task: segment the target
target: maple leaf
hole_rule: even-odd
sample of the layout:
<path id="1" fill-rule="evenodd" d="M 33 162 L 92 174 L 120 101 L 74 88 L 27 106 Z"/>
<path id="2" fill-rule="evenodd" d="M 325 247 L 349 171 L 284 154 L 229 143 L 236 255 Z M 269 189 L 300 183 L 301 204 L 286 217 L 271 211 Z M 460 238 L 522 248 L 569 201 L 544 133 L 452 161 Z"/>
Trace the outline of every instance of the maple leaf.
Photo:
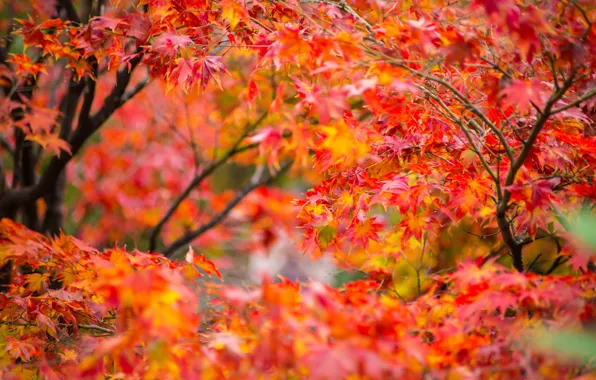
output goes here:
<path id="1" fill-rule="evenodd" d="M 203 254 L 197 255 L 190 245 L 187 253 L 185 258 L 186 262 L 190 264 L 198 267 L 204 271 L 209 275 L 214 274 L 223 281 L 223 278 L 221 274 L 213 263 L 205 258 Z"/>
<path id="2" fill-rule="evenodd" d="M 184 48 L 193 42 L 189 36 L 185 35 L 178 35 L 171 32 L 167 32 L 157 37 L 152 45 L 152 49 L 163 55 L 176 55 L 178 51 Z"/>
<path id="3" fill-rule="evenodd" d="M 9 353 L 11 357 L 15 359 L 19 358 L 25 362 L 29 362 L 36 353 L 37 351 L 34 345 L 25 341 L 20 341 L 11 337 L 8 337 L 5 350 Z"/>
<path id="4" fill-rule="evenodd" d="M 445 54 L 446 64 L 459 63 L 457 64 L 463 65 L 466 59 L 481 55 L 482 48 L 476 39 L 468 40 L 460 33 L 453 31 L 451 33 L 443 34 L 440 38 L 447 41 L 447 45 L 439 50 Z"/>
<path id="5" fill-rule="evenodd" d="M 15 70 L 18 75 L 26 74 L 30 74 L 35 77 L 40 73 L 48 74 L 45 65 L 42 63 L 34 63 L 28 55 L 24 54 L 12 54 L 11 52 L 10 57 L 7 61 L 16 64 L 16 70 Z"/>
<path id="6" fill-rule="evenodd" d="M 248 13 L 245 7 L 242 3 L 237 0 L 223 0 L 219 3 L 222 9 L 222 16 L 227 19 L 230 24 L 231 29 L 235 29 L 239 22 L 242 21 L 246 23 L 248 22 L 250 18 Z"/>
<path id="7" fill-rule="evenodd" d="M 278 69 L 288 62 L 296 62 L 305 61 L 312 49 L 311 45 L 305 40 L 305 29 L 298 24 L 287 23 L 281 27 L 278 31 L 268 36 L 268 40 L 272 41 L 265 52 L 265 57 L 271 57 L 275 66 Z"/>
<path id="8" fill-rule="evenodd" d="M 33 273 L 25 276 L 26 277 L 27 285 L 28 289 L 34 292 L 41 292 L 49 281 L 50 275 L 49 273 L 39 274 L 41 273 Z"/>
<path id="9" fill-rule="evenodd" d="M 380 222 L 378 218 L 367 218 L 365 215 L 363 210 L 359 210 L 347 230 L 345 236 L 352 240 L 354 243 L 366 248 L 369 244 L 369 240 L 378 241 L 380 232 L 383 228 L 384 224 Z"/>
<path id="10" fill-rule="evenodd" d="M 532 213 L 536 210 L 548 204 L 555 199 L 553 190 L 562 181 L 558 177 L 547 180 L 542 180 L 526 185 L 513 185 L 506 188 L 511 191 L 512 199 L 519 200 L 524 200 L 529 212 Z"/>
<path id="11" fill-rule="evenodd" d="M 383 185 L 381 189 L 382 192 L 386 192 L 394 194 L 399 194 L 405 191 L 409 188 L 408 181 L 407 177 L 400 175 L 396 175 L 390 180 L 382 181 Z"/>
<path id="12" fill-rule="evenodd" d="M 151 21 L 147 14 L 143 12 L 133 12 L 135 13 L 130 13 L 127 19 L 127 23 L 131 26 L 130 27 L 127 33 L 130 36 L 140 41 L 146 41 L 150 34 L 151 29 L 152 25 Z"/>
<path id="13" fill-rule="evenodd" d="M 59 355 L 62 361 L 63 362 L 74 361 L 77 359 L 78 355 L 76 351 L 72 349 L 67 349 L 63 351 L 59 354 Z"/>
<path id="14" fill-rule="evenodd" d="M 502 90 L 502 94 L 506 103 L 517 107 L 520 112 L 527 112 L 532 103 L 539 107 L 543 106 L 542 86 L 538 80 L 529 81 L 513 80 L 507 87 Z"/>
<path id="15" fill-rule="evenodd" d="M 423 17 L 422 17 L 417 20 L 408 20 L 407 22 L 411 32 L 411 40 L 407 42 L 414 44 L 415 43 L 420 43 L 425 51 L 428 51 L 434 47 L 432 41 L 437 35 L 436 27 L 433 23 L 428 21 Z"/>
<path id="16" fill-rule="evenodd" d="M 193 84 L 198 74 L 198 67 L 195 66 L 195 62 L 189 58 L 178 58 L 174 61 L 176 65 L 174 69 L 167 75 L 168 83 L 167 92 L 171 91 L 173 87 L 181 83 L 183 84 L 182 89 L 183 87 L 184 92 L 188 92 L 188 90 Z"/>
<path id="17" fill-rule="evenodd" d="M 260 97 L 260 92 L 256 82 L 254 80 L 250 80 L 248 86 L 245 98 L 248 104 L 254 104 L 256 98 Z"/>
<path id="18" fill-rule="evenodd" d="M 399 224 L 399 226 L 404 227 L 403 240 L 406 241 L 413 236 L 419 241 L 421 241 L 423 232 L 428 228 L 429 220 L 427 212 L 415 213 L 411 211 L 404 215 L 403 219 Z"/>
<path id="19" fill-rule="evenodd" d="M 62 151 L 67 152 L 70 156 L 72 153 L 68 144 L 68 143 L 54 134 L 44 134 L 42 135 L 38 134 L 33 135 L 28 135 L 25 139 L 38 143 L 43 148 L 52 152 L 55 156 L 60 156 Z"/>
<path id="20" fill-rule="evenodd" d="M 275 90 L 275 98 L 271 105 L 269 109 L 269 113 L 278 112 L 279 112 L 283 103 L 284 99 L 286 84 L 285 82 L 281 82 Z"/>
<path id="21" fill-rule="evenodd" d="M 207 85 L 212 78 L 218 85 L 221 89 L 221 84 L 219 78 L 219 73 L 227 73 L 224 64 L 220 61 L 223 59 L 219 56 L 204 56 L 201 61 L 200 79 L 199 82 L 203 90 Z"/>
<path id="22" fill-rule="evenodd" d="M 104 16 L 97 16 L 99 17 L 94 17 L 90 20 L 90 24 L 92 25 L 94 29 L 108 29 L 113 32 L 116 32 L 117 30 L 121 31 L 128 28 L 131 25 L 120 19 L 113 18 Z"/>
<path id="23" fill-rule="evenodd" d="M 280 168 L 278 156 L 279 152 L 282 147 L 283 138 L 282 134 L 278 129 L 271 127 L 265 127 L 252 136 L 247 139 L 250 142 L 259 144 L 259 151 L 260 155 L 264 156 L 268 154 L 268 163 L 270 168 L 274 168 L 278 170 Z"/>
<path id="24" fill-rule="evenodd" d="M 42 312 L 37 312 L 36 318 L 35 318 L 37 323 L 41 330 L 46 332 L 55 338 L 57 337 L 56 326 L 54 322 L 47 316 L 41 313 Z"/>
<path id="25" fill-rule="evenodd" d="M 309 106 L 318 116 L 321 124 L 327 124 L 332 118 L 334 119 L 342 117 L 343 113 L 347 109 L 346 94 L 344 90 L 339 90 L 333 89 L 326 92 L 317 86 L 309 84 L 295 77 L 292 77 L 293 80 L 299 95 L 303 100 L 298 104 Z"/>
<path id="26" fill-rule="evenodd" d="M 574 184 L 569 186 L 570 191 L 577 195 L 595 200 L 596 200 L 596 182 L 595 182 L 591 184 L 593 185 L 585 184 Z"/>

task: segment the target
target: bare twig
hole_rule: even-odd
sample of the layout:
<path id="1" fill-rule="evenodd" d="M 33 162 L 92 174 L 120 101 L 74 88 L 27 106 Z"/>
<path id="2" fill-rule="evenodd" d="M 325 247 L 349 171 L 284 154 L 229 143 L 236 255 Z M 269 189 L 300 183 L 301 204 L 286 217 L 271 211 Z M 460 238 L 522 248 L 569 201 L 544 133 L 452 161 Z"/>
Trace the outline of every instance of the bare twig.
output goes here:
<path id="1" fill-rule="evenodd" d="M 251 192 L 259 187 L 272 182 L 291 167 L 292 162 L 283 163 L 280 171 L 256 182 L 251 182 L 239 191 L 236 195 L 226 206 L 222 211 L 212 217 L 210 221 L 202 225 L 198 228 L 186 234 L 175 241 L 163 250 L 162 253 L 167 257 L 172 256 L 176 251 L 178 249 L 190 243 L 190 242 L 216 226 L 224 220 L 232 209 L 239 203 Z"/>
<path id="2" fill-rule="evenodd" d="M 562 98 L 566 91 L 572 86 L 575 76 L 575 71 L 573 71 L 562 85 L 560 89 L 554 92 L 547 101 L 545 107 L 536 121 L 524 146 L 520 153 L 511 163 L 504 185 L 505 190 L 497 206 L 497 223 L 501 232 L 504 241 L 510 249 L 512 254 L 514 267 L 519 271 L 523 273 L 524 267 L 522 253 L 523 245 L 515 238 L 511 225 L 507 219 L 507 212 L 510 206 L 511 192 L 505 188 L 513 184 L 516 176 L 530 152 L 539 134 L 552 114 L 551 112 L 555 103 Z"/>
<path id="3" fill-rule="evenodd" d="M 596 96 L 596 89 L 592 89 L 573 101 L 560 107 L 552 109 L 550 112 L 551 116 L 576 106 L 590 99 L 591 98 Z"/>
<path id="4" fill-rule="evenodd" d="M 58 323 L 54 324 L 61 327 L 76 327 L 80 329 L 93 330 L 112 335 L 116 332 L 114 330 L 97 325 L 91 324 L 80 324 Z M 7 321 L 0 321 L 0 325 L 16 326 L 31 327 L 38 326 L 38 324 L 34 322 L 29 322 Z"/>
<path id="5" fill-rule="evenodd" d="M 433 75 L 418 71 L 398 61 L 398 66 L 406 70 L 414 75 L 441 85 L 449 90 L 455 97 L 463 105 L 482 120 L 497 137 L 511 161 L 514 157 L 512 151 L 503 134 L 488 118 L 479 108 L 470 101 L 468 97 L 463 94 L 451 84 L 440 78 Z M 428 90 L 424 92 L 428 92 Z"/>
<path id="6" fill-rule="evenodd" d="M 149 250 L 152 251 L 156 249 L 157 243 L 157 239 L 162 228 L 173 215 L 183 201 L 189 196 L 193 189 L 198 186 L 217 169 L 229 161 L 229 159 L 238 154 L 254 148 L 259 145 L 256 143 L 240 147 L 241 142 L 243 141 L 247 133 L 262 122 L 266 117 L 268 113 L 263 113 L 260 118 L 249 126 L 245 130 L 237 140 L 230 150 L 229 150 L 220 158 L 204 169 L 201 173 L 197 174 L 185 189 L 174 201 L 164 216 L 163 216 L 152 230 L 149 241 Z"/>
<path id="7" fill-rule="evenodd" d="M 539 254 L 538 254 L 534 260 L 530 263 L 526 269 L 526 272 L 529 272 L 542 255 L 541 253 Z"/>
<path id="8" fill-rule="evenodd" d="M 564 264 L 569 260 L 569 256 L 561 255 L 560 255 L 556 257 L 556 258 L 549 268 L 545 273 L 546 275 L 550 275 L 551 274 L 559 267 Z"/>

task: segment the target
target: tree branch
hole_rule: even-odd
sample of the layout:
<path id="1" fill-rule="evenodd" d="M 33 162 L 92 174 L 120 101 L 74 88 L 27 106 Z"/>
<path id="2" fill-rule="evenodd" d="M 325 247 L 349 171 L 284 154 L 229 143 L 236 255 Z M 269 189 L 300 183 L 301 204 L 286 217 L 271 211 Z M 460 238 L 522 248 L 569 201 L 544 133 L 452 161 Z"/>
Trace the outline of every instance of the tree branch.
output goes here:
<path id="1" fill-rule="evenodd" d="M 149 244 L 149 251 L 155 251 L 157 244 L 157 239 L 162 228 L 173 215 L 183 201 L 189 196 L 193 189 L 200 185 L 200 184 L 216 170 L 227 162 L 231 157 L 244 151 L 258 147 L 258 144 L 254 143 L 240 148 L 234 147 L 227 152 L 226 154 L 203 170 L 200 174 L 196 175 L 191 182 L 179 196 L 175 200 L 166 213 L 154 227 L 151 232 Z"/>
<path id="2" fill-rule="evenodd" d="M 142 58 L 141 51 L 139 55 L 130 61 L 131 67 L 130 71 L 125 67 L 118 71 L 116 83 L 112 90 L 106 97 L 103 105 L 97 113 L 90 117 L 88 114 L 94 99 L 95 91 L 95 82 L 90 80 L 87 94 L 82 107 L 78 125 L 76 130 L 68 141 L 71 149 L 72 155 L 68 155 L 63 153 L 59 156 L 52 159 L 37 185 L 18 189 L 13 189 L 0 196 L 0 212 L 31 202 L 47 194 L 51 191 L 52 187 L 67 164 L 80 150 L 88 138 L 103 125 L 103 124 L 122 104 L 123 95 L 130 81 L 133 70 L 140 62 Z"/>
<path id="3" fill-rule="evenodd" d="M 546 275 L 550 275 L 551 274 L 560 266 L 566 263 L 569 259 L 569 257 L 565 255 L 560 255 L 555 258 L 555 259 L 549 268 L 545 273 Z"/>
<path id="4" fill-rule="evenodd" d="M 144 79 L 140 81 L 133 87 L 128 91 L 125 92 L 122 96 L 120 102 L 120 106 L 122 105 L 131 99 L 139 93 L 148 85 L 150 81 L 150 78 L 149 73 Z"/>
<path id="5" fill-rule="evenodd" d="M 497 194 L 501 197 L 501 191 L 500 180 L 490 167 L 487 162 L 479 148 L 474 141 L 470 133 L 466 127 L 463 122 L 461 122 L 453 112 L 443 101 L 439 96 L 431 92 L 426 92 L 430 97 L 439 103 L 442 109 L 449 113 L 449 119 L 460 127 L 466 138 L 472 147 L 474 152 L 480 160 L 482 165 L 493 180 L 497 189 Z"/>
<path id="6" fill-rule="evenodd" d="M 114 330 L 97 325 L 91 324 L 81 324 L 59 323 L 54 324 L 61 327 L 76 327 L 80 329 L 90 330 L 94 330 L 108 334 L 114 334 L 115 332 Z M 16 326 L 31 327 L 36 327 L 39 325 L 34 322 L 28 322 L 6 321 L 0 321 L 0 325 Z"/>
<path id="7" fill-rule="evenodd" d="M 575 75 L 574 70 L 565 81 L 559 90 L 555 91 L 550 97 L 532 129 L 528 138 L 522 150 L 516 159 L 512 161 L 505 182 L 503 196 L 500 200 L 497 206 L 497 222 L 504 241 L 510 249 L 512 254 L 514 267 L 520 272 L 523 272 L 524 268 L 522 253 L 523 246 L 515 237 L 511 228 L 511 224 L 507 221 L 507 212 L 509 208 L 509 202 L 511 197 L 511 193 L 506 187 L 513 185 L 516 175 L 522 166 L 531 150 L 539 134 L 552 114 L 551 111 L 554 105 L 565 93 L 572 85 Z"/>
<path id="8" fill-rule="evenodd" d="M 435 76 L 415 70 L 404 64 L 399 61 L 398 66 L 417 76 L 439 84 L 448 89 L 458 100 L 460 102 L 473 113 L 477 115 L 489 128 L 496 135 L 510 160 L 513 161 L 514 157 L 510 147 L 501 131 L 494 125 L 482 111 L 477 107 L 463 94 L 459 91 L 451 84 Z"/>
<path id="9" fill-rule="evenodd" d="M 234 144 L 230 150 L 220 158 L 204 169 L 201 173 L 197 174 L 181 194 L 176 199 L 165 214 L 151 231 L 149 243 L 149 250 L 152 251 L 156 250 L 157 240 L 162 228 L 173 215 L 180 205 L 190 194 L 194 188 L 198 186 L 209 176 L 216 170 L 228 161 L 233 156 L 258 146 L 259 144 L 252 144 L 242 147 L 239 146 L 249 132 L 261 123 L 266 117 L 269 114 L 265 111 L 259 118 L 249 126 L 244 131 Z"/>
<path id="10" fill-rule="evenodd" d="M 535 258 L 528 266 L 526 270 L 526 272 L 529 272 L 533 267 L 542 255 L 540 252 Z"/>
<path id="11" fill-rule="evenodd" d="M 539 240 L 551 237 L 556 239 L 556 235 L 554 234 L 547 234 L 545 235 L 538 236 L 531 238 L 533 237 L 529 237 L 519 242 L 520 245 L 523 246 L 530 244 L 538 240 Z"/>
<path id="12" fill-rule="evenodd" d="M 170 258 L 176 251 L 178 249 L 190 243 L 190 242 L 216 226 L 225 219 L 231 210 L 235 207 L 252 191 L 264 185 L 271 183 L 290 168 L 292 164 L 291 160 L 290 162 L 283 163 L 281 168 L 278 172 L 258 181 L 252 181 L 239 191 L 236 195 L 226 206 L 222 211 L 212 217 L 210 221 L 204 224 L 198 228 L 188 233 L 175 241 L 162 251 L 163 255 Z"/>
<path id="13" fill-rule="evenodd" d="M 553 115 L 564 111 L 570 108 L 577 106 L 583 102 L 584 102 L 589 99 L 596 96 L 596 89 L 592 89 L 583 95 L 572 102 L 558 108 L 552 109 L 550 113 Z"/>

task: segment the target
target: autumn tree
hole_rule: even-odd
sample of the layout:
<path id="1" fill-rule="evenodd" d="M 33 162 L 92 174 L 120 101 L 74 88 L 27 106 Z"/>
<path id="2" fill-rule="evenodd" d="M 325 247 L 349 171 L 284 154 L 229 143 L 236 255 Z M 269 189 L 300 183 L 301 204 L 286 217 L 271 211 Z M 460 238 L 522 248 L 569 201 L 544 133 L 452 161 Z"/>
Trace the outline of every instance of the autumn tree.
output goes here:
<path id="1" fill-rule="evenodd" d="M 596 10 L 590 0 L 350 1 L 58 0 L 7 3 L 3 9 L 5 34 L 0 59 L 3 93 L 0 180 L 0 265 L 4 265 L 0 317 L 6 375 L 58 377 L 135 376 L 143 378 L 232 377 L 393 378 L 504 377 L 577 376 L 591 366 L 561 361 L 534 348 L 527 324 L 579 328 L 593 322 L 594 266 L 589 259 L 595 246 L 573 234 L 594 213 L 596 153 L 596 59 Z M 313 259 L 330 254 L 338 266 L 360 279 L 335 288 L 316 282 L 303 283 L 267 278 L 253 290 L 201 284 L 201 294 L 215 297 L 205 311 L 188 285 L 203 272 L 222 277 L 211 261 L 187 246 L 216 251 L 226 245 L 236 252 L 267 250 L 275 240 L 290 236 Z M 98 250 L 61 230 L 102 248 L 125 242 L 154 253 L 115 249 Z M 181 262 L 168 260 L 180 251 L 187 254 Z M 267 187 L 286 173 L 282 187 Z"/>

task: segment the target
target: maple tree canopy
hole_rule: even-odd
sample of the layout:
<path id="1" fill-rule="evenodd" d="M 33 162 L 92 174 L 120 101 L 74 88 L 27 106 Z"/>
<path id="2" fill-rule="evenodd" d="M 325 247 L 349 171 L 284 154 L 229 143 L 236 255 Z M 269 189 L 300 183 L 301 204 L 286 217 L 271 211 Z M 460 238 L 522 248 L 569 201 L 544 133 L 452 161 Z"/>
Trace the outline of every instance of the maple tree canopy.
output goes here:
<path id="1" fill-rule="evenodd" d="M 533 379 L 594 378 L 596 358 L 596 238 L 596 7 L 593 0 L 218 0 L 10 0 L 0 3 L 0 363 L 1 379 L 263 379 Z M 292 260 L 303 255 L 316 263 L 302 274 Z M 285 262 L 291 270 L 276 277 Z"/>

